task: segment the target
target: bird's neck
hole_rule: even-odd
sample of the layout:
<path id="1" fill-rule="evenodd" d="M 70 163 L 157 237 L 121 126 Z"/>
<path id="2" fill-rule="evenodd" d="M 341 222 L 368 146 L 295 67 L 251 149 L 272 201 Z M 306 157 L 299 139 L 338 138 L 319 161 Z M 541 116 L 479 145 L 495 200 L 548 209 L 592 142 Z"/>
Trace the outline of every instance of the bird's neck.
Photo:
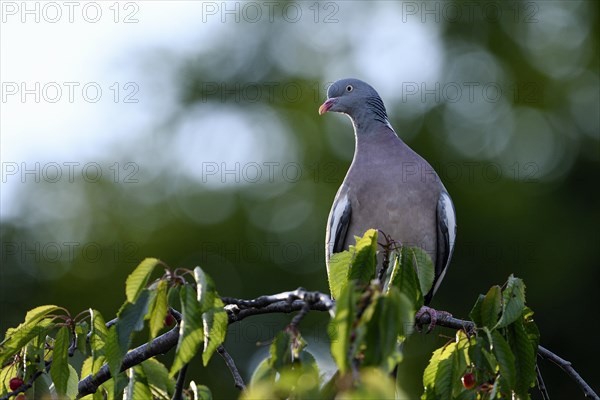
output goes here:
<path id="1" fill-rule="evenodd" d="M 355 150 L 353 162 L 360 160 L 369 163 L 375 160 L 368 160 L 375 155 L 383 152 L 396 151 L 398 143 L 402 141 L 389 124 L 379 122 L 363 125 L 354 124 L 355 136 Z"/>
<path id="2" fill-rule="evenodd" d="M 356 109 L 349 116 L 352 122 L 357 139 L 362 137 L 380 133 L 386 127 L 393 131 L 382 103 L 380 108 L 376 107 L 364 107 Z"/>
<path id="3" fill-rule="evenodd" d="M 386 138 L 397 137 L 397 136 L 391 125 L 387 119 L 382 121 L 374 119 L 371 115 L 369 118 L 351 118 L 353 126 L 357 145 L 362 142 L 367 142 L 375 140 L 382 140 Z"/>

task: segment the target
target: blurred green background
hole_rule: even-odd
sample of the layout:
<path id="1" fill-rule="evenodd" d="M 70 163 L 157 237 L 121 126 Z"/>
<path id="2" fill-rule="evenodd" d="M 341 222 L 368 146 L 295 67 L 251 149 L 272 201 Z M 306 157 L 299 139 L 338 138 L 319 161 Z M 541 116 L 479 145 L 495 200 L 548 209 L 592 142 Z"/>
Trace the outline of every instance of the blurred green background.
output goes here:
<path id="1" fill-rule="evenodd" d="M 110 319 L 124 300 L 124 279 L 145 256 L 158 257 L 173 267 L 201 267 L 213 277 L 221 295 L 249 298 L 302 287 L 327 292 L 324 252 L 325 224 L 332 200 L 352 159 L 354 143 L 350 121 L 342 115 L 317 115 L 329 82 L 349 76 L 364 79 L 380 91 L 397 134 L 435 167 L 455 202 L 459 235 L 451 267 L 432 305 L 465 319 L 478 295 L 514 273 L 527 284 L 527 299 L 542 333 L 541 343 L 570 361 L 597 392 L 598 351 L 593 341 L 600 325 L 592 310 L 600 303 L 600 238 L 599 56 L 598 3 L 593 1 L 501 2 L 295 2 L 289 3 L 237 2 L 140 2 L 134 41 L 124 50 L 113 37 L 97 50 L 105 61 L 139 85 L 138 104 L 114 103 L 108 116 L 100 106 L 90 111 L 100 119 L 93 127 L 75 125 L 70 128 L 98 151 L 91 156 L 79 151 L 72 141 L 56 134 L 52 142 L 61 152 L 39 145 L 53 133 L 52 120 L 24 146 L 42 150 L 24 162 L 10 147 L 23 141 L 25 117 L 3 126 L 2 251 L 0 274 L 0 331 L 19 323 L 27 310 L 41 304 L 60 304 L 75 313 L 92 306 Z M 246 379 L 268 348 L 255 343 L 269 341 L 292 317 L 270 315 L 250 319 L 230 328 L 227 346 Z M 406 359 L 401 369 L 409 399 L 421 394 L 421 374 L 432 351 L 454 334 L 442 328 L 429 335 L 413 335 L 406 347 Z M 237 394 L 222 359 L 215 357 L 205 369 L 198 358 L 188 377 L 211 388 L 216 398 L 229 398 Z M 330 369 L 326 336 L 327 315 L 313 313 L 300 325 L 312 352 Z M 556 366 L 542 360 L 540 367 L 552 398 L 576 398 L 581 392 Z M 64 161 L 99 164 L 104 175 L 97 180 L 90 169 L 68 181 Z M 40 162 L 39 179 L 6 169 Z M 50 162 L 64 167 L 62 179 L 54 180 Z M 154 23 L 170 26 L 160 41 Z M 67 120 L 78 113 L 77 102 L 66 110 Z M 43 63 L 72 62 L 41 55 Z M 8 121 L 10 102 L 3 101 L 3 120 Z M 74 49 L 72 59 L 85 66 Z"/>

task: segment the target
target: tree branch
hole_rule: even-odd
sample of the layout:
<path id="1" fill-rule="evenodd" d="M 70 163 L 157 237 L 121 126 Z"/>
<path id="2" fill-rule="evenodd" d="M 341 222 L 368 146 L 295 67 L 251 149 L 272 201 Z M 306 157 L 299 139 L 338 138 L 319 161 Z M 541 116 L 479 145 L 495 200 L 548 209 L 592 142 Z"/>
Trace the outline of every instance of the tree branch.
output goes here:
<path id="1" fill-rule="evenodd" d="M 310 310 L 329 311 L 334 308 L 334 303 L 329 296 L 318 292 L 308 292 L 300 288 L 296 290 L 268 296 L 262 296 L 253 300 L 246 300 L 223 297 L 223 301 L 228 305 L 224 308 L 227 310 L 230 324 L 240 321 L 245 318 L 254 315 L 272 313 L 289 313 L 301 310 L 305 304 L 304 298 L 311 300 Z M 142 345 L 128 352 L 122 360 L 121 372 L 155 356 L 166 353 L 176 346 L 179 338 L 179 325 L 171 330 L 149 342 Z M 88 394 L 95 393 L 100 385 L 112 378 L 108 367 L 106 363 L 94 376 L 90 375 L 80 381 L 78 387 L 78 399 Z M 171 313 L 179 323 L 182 315 L 170 307 Z M 107 323 L 114 324 L 117 320 L 112 320 Z"/>
<path id="2" fill-rule="evenodd" d="M 314 291 L 307 291 L 301 287 L 293 291 L 289 291 L 273 295 L 261 296 L 255 299 L 249 300 L 238 299 L 229 297 L 221 297 L 222 301 L 226 304 L 225 308 L 229 315 L 229 323 L 237 322 L 249 316 L 260 314 L 273 313 L 288 313 L 301 310 L 305 304 L 309 304 L 310 310 L 324 311 L 328 311 L 333 318 L 334 315 L 335 303 L 328 295 Z"/>
<path id="3" fill-rule="evenodd" d="M 226 350 L 222 344 L 217 349 L 217 351 L 221 356 L 224 360 L 232 375 L 234 379 L 234 384 L 236 388 L 240 390 L 244 390 L 246 386 L 245 385 L 243 380 L 237 368 L 233 359 Z"/>
<path id="4" fill-rule="evenodd" d="M 237 299 L 228 297 L 222 297 L 223 302 L 226 304 L 225 308 L 228 313 L 229 323 L 234 323 L 242 320 L 247 317 L 255 315 L 273 313 L 289 313 L 302 310 L 308 305 L 310 310 L 329 312 L 332 317 L 334 316 L 335 303 L 328 295 L 318 292 L 310 292 L 298 287 L 296 291 L 290 291 L 268 296 L 261 296 L 256 299 L 250 300 Z"/>
<path id="5" fill-rule="evenodd" d="M 185 378 L 189 362 L 182 367 L 178 373 L 178 375 L 174 393 L 172 397 L 172 400 L 182 400 L 183 387 L 185 383 Z"/>
<path id="6" fill-rule="evenodd" d="M 560 357 L 542 346 L 538 346 L 538 354 L 541 358 L 549 360 L 558 366 L 574 380 L 582 389 L 586 398 L 589 398 L 599 400 L 600 398 L 577 372 L 572 366 L 571 362 L 565 360 Z"/>
<path id="7" fill-rule="evenodd" d="M 222 297 L 228 316 L 229 325 L 251 316 L 272 313 L 289 313 L 301 310 L 303 315 L 309 310 L 329 312 L 333 317 L 336 303 L 327 295 L 319 292 L 312 292 L 299 288 L 295 290 L 266 296 L 261 296 L 255 299 L 247 300 L 228 297 Z M 179 334 L 179 325 L 168 332 L 132 350 L 124 357 L 121 372 L 150 358 L 167 352 L 177 345 Z M 538 346 L 538 355 L 553 362 L 566 372 L 581 388 L 587 398 L 600 400 L 598 396 L 576 371 L 572 368 L 571 363 L 561 358 L 543 347 Z M 95 376 L 88 376 L 80 381 L 78 398 L 95 392 L 100 385 L 111 378 L 109 367 L 105 364 Z M 471 332 L 476 328 L 473 322 L 452 317 L 449 313 L 439 312 L 436 324 L 444 327 Z M 224 352 L 217 351 L 223 356 L 234 377 L 236 388 L 241 380 L 237 381 L 236 374 L 240 374 L 228 353 L 232 364 L 230 366 Z M 415 322 L 425 325 L 430 323 L 431 319 L 429 314 L 425 313 Z M 169 309 L 179 323 L 182 315 L 175 310 Z M 235 374 L 231 366 L 235 367 Z"/>
<path id="8" fill-rule="evenodd" d="M 149 342 L 142 345 L 127 353 L 123 359 L 122 365 L 120 370 L 121 372 L 157 355 L 164 354 L 176 346 L 179 336 L 179 325 L 171 330 Z M 89 394 L 95 393 L 99 386 L 110 379 L 111 375 L 107 363 L 94 375 L 89 375 L 78 383 L 78 392 L 77 399 Z"/>
<path id="9" fill-rule="evenodd" d="M 463 320 L 455 318 L 449 313 L 436 310 L 438 314 L 436 325 L 458 330 L 463 330 L 467 332 L 472 332 L 475 328 L 475 324 L 471 321 Z M 422 325 L 428 325 L 431 321 L 431 316 L 427 313 L 425 313 L 415 322 Z"/>

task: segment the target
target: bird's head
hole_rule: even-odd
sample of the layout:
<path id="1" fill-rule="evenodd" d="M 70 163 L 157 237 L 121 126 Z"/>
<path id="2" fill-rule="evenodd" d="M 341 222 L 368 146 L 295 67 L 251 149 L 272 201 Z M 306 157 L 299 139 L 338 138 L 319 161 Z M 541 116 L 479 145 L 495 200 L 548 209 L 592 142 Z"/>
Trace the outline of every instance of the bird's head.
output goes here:
<path id="1" fill-rule="evenodd" d="M 377 120 L 387 124 L 387 115 L 384 104 L 376 90 L 367 83 L 357 79 L 349 78 L 339 80 L 330 85 L 327 92 L 327 100 L 319 107 L 319 114 L 323 114 L 329 111 L 343 113 L 349 115 L 353 120 L 364 116 L 364 114 L 368 114 Z"/>

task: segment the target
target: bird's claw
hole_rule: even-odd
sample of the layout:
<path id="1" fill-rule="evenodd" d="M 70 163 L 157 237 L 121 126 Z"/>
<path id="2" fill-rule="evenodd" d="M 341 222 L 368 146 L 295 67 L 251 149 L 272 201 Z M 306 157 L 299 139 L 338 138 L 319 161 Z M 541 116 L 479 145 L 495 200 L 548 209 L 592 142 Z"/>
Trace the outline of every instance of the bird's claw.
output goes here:
<path id="1" fill-rule="evenodd" d="M 429 314 L 430 319 L 426 333 L 430 333 L 435 327 L 440 316 L 451 316 L 451 314 L 445 311 L 438 311 L 434 309 L 427 306 L 422 306 L 419 311 L 415 314 L 415 319 L 416 321 L 415 326 L 418 332 L 422 332 L 423 325 L 421 322 L 421 317 L 426 314 Z"/>

